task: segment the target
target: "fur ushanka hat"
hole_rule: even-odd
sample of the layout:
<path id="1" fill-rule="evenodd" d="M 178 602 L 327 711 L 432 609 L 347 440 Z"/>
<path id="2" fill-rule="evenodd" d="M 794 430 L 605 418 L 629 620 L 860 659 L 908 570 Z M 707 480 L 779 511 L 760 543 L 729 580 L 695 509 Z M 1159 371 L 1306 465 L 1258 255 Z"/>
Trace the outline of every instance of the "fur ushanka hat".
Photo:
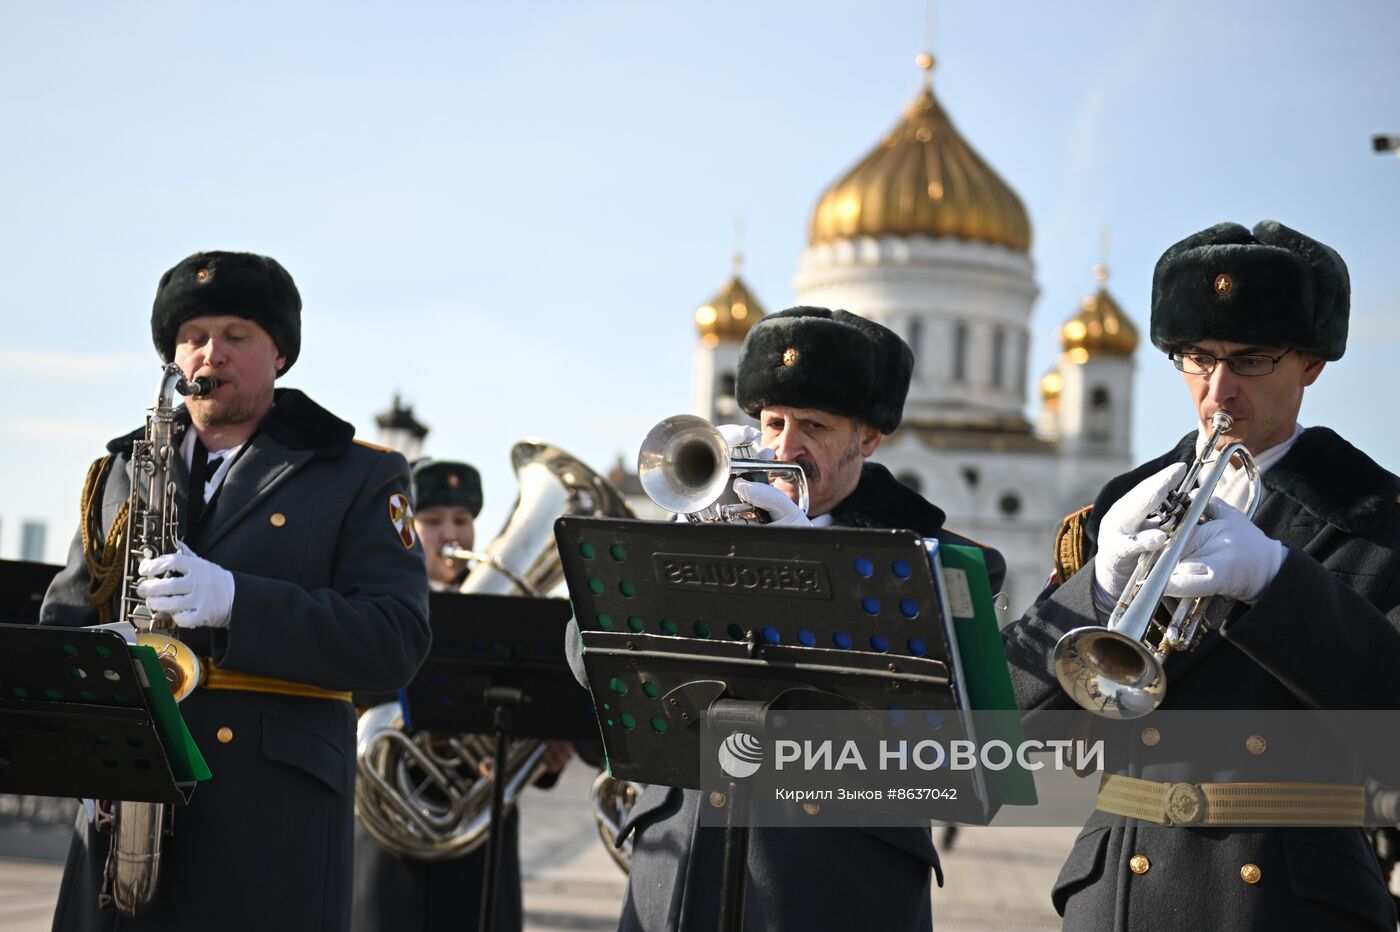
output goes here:
<path id="1" fill-rule="evenodd" d="M 483 502 L 482 486 L 478 471 L 470 465 L 462 462 L 426 459 L 415 461 L 412 470 L 412 497 L 415 510 L 420 512 L 434 507 L 459 507 L 469 510 L 475 518 L 479 515 Z"/>
<path id="2" fill-rule="evenodd" d="M 1250 230 L 1236 223 L 1220 223 L 1174 244 L 1159 259 L 1154 273 L 1151 312 L 1151 340 L 1156 347 L 1168 353 L 1185 344 L 1207 340 L 1296 348 L 1323 360 L 1338 360 L 1345 350 L 1349 312 L 1349 275 L 1345 264 L 1335 250 L 1275 221 L 1265 220 Z"/>
<path id="3" fill-rule="evenodd" d="M 812 307 L 794 307 L 763 317 L 749 332 L 740 350 L 737 379 L 737 401 L 741 408 L 756 418 L 764 406 L 775 405 L 817 409 L 857 419 L 889 434 L 899 426 L 913 369 L 914 355 L 909 346 L 889 328 L 847 311 Z"/>
<path id="4" fill-rule="evenodd" d="M 164 361 L 169 362 L 174 358 L 175 340 L 181 324 L 201 316 L 239 316 L 255 322 L 268 332 L 286 361 L 278 376 L 290 369 L 299 354 L 301 331 L 301 298 L 291 276 L 275 259 L 250 253 L 209 251 L 188 256 L 161 277 L 152 310 L 151 327 L 154 344 Z"/>

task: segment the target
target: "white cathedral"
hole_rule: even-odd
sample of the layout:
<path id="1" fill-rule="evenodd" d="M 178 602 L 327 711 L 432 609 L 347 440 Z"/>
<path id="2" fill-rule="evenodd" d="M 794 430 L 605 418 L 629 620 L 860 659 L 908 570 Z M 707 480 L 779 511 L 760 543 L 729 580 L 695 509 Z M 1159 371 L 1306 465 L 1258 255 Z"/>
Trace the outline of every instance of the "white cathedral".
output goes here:
<path id="1" fill-rule="evenodd" d="M 1097 267 L 1098 287 L 1059 329 L 1059 363 L 1040 380 L 1041 409 L 1033 420 L 1027 415 L 1029 319 L 1038 290 L 1029 251 L 1032 227 L 1020 198 L 960 135 L 932 92 L 932 58 L 919 56 L 924 73 L 920 92 L 891 133 L 818 198 L 794 282 L 797 304 L 846 309 L 882 323 L 904 337 L 915 352 L 915 368 L 901 426 L 874 454 L 892 473 L 946 511 L 948 527 L 999 549 L 1007 558 L 1010 618 L 1018 617 L 1043 587 L 1051 570 L 1054 534 L 1063 516 L 1089 503 L 1106 480 L 1131 467 L 1132 380 L 1138 333 L 1105 288 L 1106 270 Z M 693 412 L 718 423 L 746 420 L 734 399 L 738 350 L 746 333 L 765 312 L 735 268 L 731 279 L 694 314 L 699 337 L 694 353 Z"/>

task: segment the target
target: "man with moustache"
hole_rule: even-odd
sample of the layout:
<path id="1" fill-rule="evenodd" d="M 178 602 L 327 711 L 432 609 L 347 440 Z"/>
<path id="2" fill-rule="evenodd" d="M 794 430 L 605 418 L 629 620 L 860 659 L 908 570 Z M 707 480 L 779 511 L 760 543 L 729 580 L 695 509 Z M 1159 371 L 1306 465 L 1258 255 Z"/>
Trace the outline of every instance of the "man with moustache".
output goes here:
<path id="1" fill-rule="evenodd" d="M 798 306 L 763 318 L 749 333 L 740 351 L 736 393 L 742 409 L 759 420 L 760 428 L 721 427 L 730 444 L 756 439 L 778 459 L 800 463 L 809 481 L 809 514 L 798 509 L 792 484 L 735 481 L 738 496 L 769 513 L 775 525 L 907 528 L 951 544 L 973 543 L 943 528 L 944 513 L 868 459 L 900 422 L 913 366 L 913 351 L 891 330 L 847 311 Z M 908 930 L 932 929 L 930 870 L 942 874 L 928 826 L 895 828 L 752 828 L 744 925 L 749 930 L 882 928 Z M 620 923 L 621 930 L 709 930 L 717 927 L 724 830 L 700 825 L 700 793 L 656 784 L 644 790 L 621 833 L 635 837 L 628 891 Z M 984 549 L 994 591 L 1000 588 L 1006 565 L 997 551 Z"/>
<path id="2" fill-rule="evenodd" d="M 174 360 L 188 378 L 210 377 L 217 385 L 209 395 L 190 398 L 178 413 L 173 472 L 180 550 L 141 561 L 136 595 L 176 622 L 181 640 L 203 659 L 208 678 L 179 707 L 213 774 L 173 816 L 173 833 L 164 840 L 155 900 L 131 919 L 97 906 L 110 837 L 81 818 L 66 866 L 54 922 L 55 930 L 244 930 L 262 927 L 337 930 L 349 929 L 355 725 L 351 691 L 392 692 L 410 679 L 428 651 L 427 588 L 408 497 L 409 471 L 402 455 L 353 440 L 354 429 L 296 389 L 274 389 L 274 382 L 297 360 L 301 343 L 301 298 L 291 277 L 276 260 L 248 253 L 204 252 L 186 258 L 161 277 L 152 311 L 151 334 L 162 361 Z M 88 475 L 81 528 L 41 607 L 41 624 L 87 626 L 115 619 L 127 546 L 124 514 L 130 491 L 130 453 L 140 429 L 114 440 Z"/>
<path id="3" fill-rule="evenodd" d="M 1296 422 L 1305 391 L 1345 349 L 1349 308 L 1348 270 L 1336 251 L 1273 220 L 1249 229 L 1229 222 L 1210 227 L 1168 248 L 1153 276 L 1151 338 L 1181 372 L 1199 425 L 1171 451 L 1107 483 L 1090 510 L 1071 516 L 1060 536 L 1058 575 L 1025 617 L 1003 632 L 1018 699 L 1024 709 L 1074 708 L 1055 680 L 1052 653 L 1062 634 L 1076 627 L 1103 624 L 1141 554 L 1163 548 L 1166 537 L 1149 518 L 1207 442 L 1214 414 L 1228 411 L 1235 423 L 1218 445 L 1242 441 L 1262 472 L 1263 498 L 1252 522 L 1241 513 L 1250 491 L 1243 467 L 1232 463 L 1213 496 L 1206 521 L 1169 579 L 1168 596 L 1216 596 L 1206 617 L 1212 628 L 1192 651 L 1168 656 L 1163 709 L 1400 709 L 1400 480 L 1325 426 L 1304 428 Z M 1223 736 L 1237 756 L 1209 772 L 1172 751 L 1182 737 L 1148 717 L 1125 773 L 1111 774 L 1053 889 L 1052 900 L 1067 929 L 1395 929 L 1396 914 L 1363 831 L 1360 789 L 1352 786 L 1344 827 L 1306 828 L 1308 813 L 1328 804 L 1315 784 L 1250 782 L 1251 768 L 1268 766 L 1271 740 L 1284 746 L 1291 735 Z M 1263 808 L 1262 828 L 1231 827 L 1230 814 L 1211 807 L 1238 797 Z"/>

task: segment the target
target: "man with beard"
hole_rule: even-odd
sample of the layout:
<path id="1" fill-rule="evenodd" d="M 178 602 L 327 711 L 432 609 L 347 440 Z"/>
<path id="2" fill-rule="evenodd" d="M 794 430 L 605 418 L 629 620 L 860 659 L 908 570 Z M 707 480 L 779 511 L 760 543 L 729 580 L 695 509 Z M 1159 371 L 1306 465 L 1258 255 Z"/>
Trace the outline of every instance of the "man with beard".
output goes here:
<path id="1" fill-rule="evenodd" d="M 794 486 L 736 480 L 737 495 L 767 512 L 775 525 L 910 529 L 952 545 L 973 543 L 943 528 L 944 512 L 893 478 L 885 467 L 866 461 L 900 422 L 913 366 L 913 352 L 896 334 L 879 324 L 841 310 L 795 307 L 763 318 L 749 333 L 740 351 L 736 393 L 742 409 L 759 420 L 760 430 L 727 425 L 722 430 L 730 444 L 758 437 L 777 459 L 800 463 L 809 481 L 809 515 L 794 503 Z M 928 826 L 892 828 L 753 828 L 749 846 L 745 928 L 751 930 L 830 928 L 932 929 L 930 871 L 941 873 Z M 718 922 L 723 829 L 700 826 L 700 793 L 654 784 L 645 789 L 622 831 L 635 837 L 628 891 L 620 923 L 621 930 L 712 930 Z M 998 552 L 984 549 L 994 591 L 1000 588 L 1006 565 Z"/>
<path id="2" fill-rule="evenodd" d="M 274 259 L 246 253 L 203 252 L 184 259 L 160 279 L 151 317 L 152 338 L 163 361 L 175 360 L 187 378 L 210 377 L 216 387 L 178 409 L 172 472 L 180 542 L 177 552 L 142 559 L 135 593 L 153 612 L 172 616 L 180 639 L 203 659 L 207 679 L 179 707 L 213 774 L 173 816 L 173 834 L 164 839 L 155 899 L 131 920 L 98 906 L 111 837 L 81 819 L 68 859 L 54 921 L 55 930 L 246 930 L 266 926 L 343 931 L 349 927 L 355 723 L 351 691 L 392 692 L 410 680 L 429 648 L 423 554 L 413 528 L 407 463 L 400 454 L 354 441 L 354 429 L 296 389 L 274 389 L 274 381 L 291 367 L 300 351 L 301 298 L 290 275 Z M 88 474 L 81 528 L 41 607 L 42 624 L 84 626 L 116 620 L 129 544 L 125 539 L 132 445 L 143 429 L 116 439 Z"/>

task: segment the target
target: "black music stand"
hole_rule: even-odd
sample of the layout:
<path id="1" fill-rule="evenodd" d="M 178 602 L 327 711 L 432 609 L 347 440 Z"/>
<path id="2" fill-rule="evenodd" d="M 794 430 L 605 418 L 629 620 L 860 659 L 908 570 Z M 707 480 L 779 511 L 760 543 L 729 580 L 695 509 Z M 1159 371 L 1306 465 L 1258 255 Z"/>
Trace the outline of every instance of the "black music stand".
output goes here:
<path id="1" fill-rule="evenodd" d="M 572 614 L 568 600 L 430 592 L 430 619 L 434 638 L 430 654 L 413 681 L 404 689 L 405 727 L 447 734 L 494 734 L 496 767 L 506 760 L 513 739 L 594 740 L 598 734 L 588 698 L 580 693 L 563 651 L 565 631 Z M 494 779 L 480 928 L 494 929 L 497 887 L 502 847 L 499 828 L 504 817 L 505 781 Z"/>
<path id="2" fill-rule="evenodd" d="M 966 706 L 957 657 L 921 537 L 909 531 L 672 524 L 565 516 L 556 522 L 556 536 L 584 645 L 584 660 L 613 777 L 702 790 L 700 723 L 705 719 L 757 725 L 768 711 L 781 708 L 893 712 L 904 709 L 956 711 Z M 741 930 L 749 832 L 743 825 L 747 797 L 744 781 L 727 778 L 725 860 L 721 892 L 721 929 Z M 996 807 L 981 787 L 985 819 Z"/>
<path id="3" fill-rule="evenodd" d="M 16 623 L 32 623 L 38 621 L 41 603 L 50 583 L 62 567 L 50 564 L 25 561 L 0 560 L 0 620 Z"/>
<path id="4" fill-rule="evenodd" d="M 184 728 L 163 678 L 152 688 L 153 677 L 163 676 L 151 650 L 145 660 L 132 653 L 119 633 L 89 629 L 0 624 L 0 792 L 175 804 L 187 803 L 198 780 L 208 778 L 207 768 Z"/>

